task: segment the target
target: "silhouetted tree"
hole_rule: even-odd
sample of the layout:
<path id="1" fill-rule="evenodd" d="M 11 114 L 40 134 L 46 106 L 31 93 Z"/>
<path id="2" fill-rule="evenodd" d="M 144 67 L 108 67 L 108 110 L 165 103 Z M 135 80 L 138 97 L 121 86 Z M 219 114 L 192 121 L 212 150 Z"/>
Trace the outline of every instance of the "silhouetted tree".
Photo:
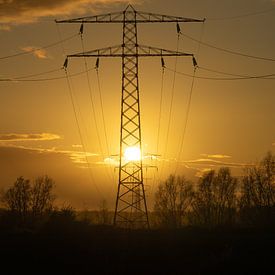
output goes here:
<path id="1" fill-rule="evenodd" d="M 13 186 L 9 188 L 5 193 L 4 191 L 2 198 L 1 198 L 8 210 L 17 215 L 21 218 L 23 222 L 25 221 L 29 211 L 30 205 L 31 192 L 31 188 L 30 181 L 23 178 L 24 177 L 18 177 Z"/>
<path id="2" fill-rule="evenodd" d="M 208 227 L 220 225 L 231 224 L 234 220 L 235 215 L 236 211 L 237 200 L 236 196 L 237 186 L 237 179 L 231 176 L 230 168 L 220 168 L 217 174 L 214 170 L 204 174 L 202 178 L 198 184 L 198 189 L 196 193 L 192 204 L 193 208 L 193 221 L 197 224 L 203 225 Z"/>
<path id="3" fill-rule="evenodd" d="M 54 198 L 53 193 L 54 181 L 47 176 L 42 177 L 38 177 L 32 185 L 29 180 L 27 180 L 22 177 L 17 178 L 13 186 L 3 193 L 1 199 L 4 203 L 8 211 L 17 216 L 21 219 L 21 221 L 25 222 L 27 217 L 37 218 L 48 211 L 52 209 L 53 205 Z"/>
<path id="4" fill-rule="evenodd" d="M 193 198 L 193 190 L 191 182 L 187 181 L 184 177 L 177 177 L 171 174 L 168 179 L 164 182 L 159 185 L 157 191 L 155 195 L 155 203 L 154 208 L 159 223 L 162 226 L 175 228 L 183 226 L 183 221 L 190 206 Z"/>
<path id="5" fill-rule="evenodd" d="M 53 206 L 53 202 L 55 198 L 52 192 L 54 187 L 54 181 L 50 178 L 47 176 L 42 176 L 44 177 L 39 177 L 35 179 L 34 184 L 33 184 L 31 189 L 30 204 L 30 210 L 34 217 L 35 216 L 40 216 L 44 213 L 51 210 Z"/>
<path id="6" fill-rule="evenodd" d="M 245 174 L 242 181 L 242 195 L 240 201 L 240 207 L 241 217 L 245 222 L 252 223 L 264 224 L 273 222 L 275 225 L 275 156 L 269 151 L 262 161 L 257 165 L 253 167 L 246 169 Z"/>

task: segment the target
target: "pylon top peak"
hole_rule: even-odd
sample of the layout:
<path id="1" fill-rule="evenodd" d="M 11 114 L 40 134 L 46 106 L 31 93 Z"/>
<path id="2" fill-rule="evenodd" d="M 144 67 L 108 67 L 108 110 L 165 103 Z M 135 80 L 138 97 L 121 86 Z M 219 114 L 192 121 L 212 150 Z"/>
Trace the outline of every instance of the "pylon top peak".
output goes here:
<path id="1" fill-rule="evenodd" d="M 126 11 L 135 11 L 134 7 L 130 4 L 129 3 L 125 10 Z"/>

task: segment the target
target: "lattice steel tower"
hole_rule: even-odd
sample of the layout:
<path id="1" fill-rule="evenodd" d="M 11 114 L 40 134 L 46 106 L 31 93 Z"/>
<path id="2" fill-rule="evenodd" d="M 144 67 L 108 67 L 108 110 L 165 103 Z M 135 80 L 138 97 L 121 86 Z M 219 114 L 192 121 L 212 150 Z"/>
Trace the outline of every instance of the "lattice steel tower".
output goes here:
<path id="1" fill-rule="evenodd" d="M 193 54 L 167 50 L 138 44 L 137 23 L 155 23 L 174 22 L 178 24 L 180 22 L 203 22 L 203 20 L 155 14 L 137 11 L 130 4 L 123 12 L 119 12 L 66 20 L 60 20 L 55 22 L 60 23 L 81 23 L 81 34 L 83 31 L 83 23 L 123 23 L 123 41 L 121 45 L 84 52 L 76 54 L 68 55 L 67 58 L 78 57 L 122 57 L 122 87 L 121 110 L 120 144 L 119 165 L 119 178 L 114 219 L 114 225 L 133 228 L 149 228 L 149 224 L 145 192 L 143 180 L 142 148 L 140 114 L 140 101 L 138 71 L 138 61 L 139 57 L 144 57 L 157 56 L 161 57 L 166 56 L 189 56 L 193 57 Z M 135 151 L 135 158 L 125 158 L 125 152 L 127 155 L 127 150 L 131 150 Z M 68 62 L 66 61 L 66 67 Z"/>

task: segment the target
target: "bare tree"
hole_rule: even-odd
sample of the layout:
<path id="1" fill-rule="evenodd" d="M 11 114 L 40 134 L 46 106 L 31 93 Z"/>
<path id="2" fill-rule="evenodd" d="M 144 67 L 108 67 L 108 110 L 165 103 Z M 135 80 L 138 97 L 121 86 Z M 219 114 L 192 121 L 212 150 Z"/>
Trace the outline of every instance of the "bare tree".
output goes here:
<path id="1" fill-rule="evenodd" d="M 242 185 L 242 195 L 240 201 L 240 208 L 241 216 L 246 222 L 253 223 L 264 223 L 273 221 L 275 224 L 275 156 L 269 151 L 262 161 L 257 165 L 253 167 L 246 169 L 245 174 L 243 178 Z"/>
<path id="2" fill-rule="evenodd" d="M 154 208 L 159 222 L 161 226 L 177 228 L 183 226 L 183 221 L 191 204 L 193 197 L 193 190 L 191 182 L 187 181 L 184 177 L 177 177 L 171 174 L 168 179 L 164 182 L 159 185 L 157 191 L 155 195 L 155 203 Z"/>
<path id="3" fill-rule="evenodd" d="M 48 211 L 52 209 L 54 198 L 53 193 L 54 181 L 47 176 L 39 177 L 35 180 L 33 184 L 30 184 L 30 181 L 25 179 L 22 177 L 17 178 L 13 186 L 3 193 L 1 200 L 3 201 L 8 210 L 20 217 L 22 221 L 26 221 L 27 216 L 37 217 Z"/>
<path id="4" fill-rule="evenodd" d="M 236 197 L 237 185 L 237 179 L 231 176 L 230 169 L 228 168 L 220 168 L 217 174 L 213 170 L 203 175 L 202 179 L 199 182 L 197 191 L 192 205 L 193 207 L 194 221 L 195 223 L 207 226 L 212 226 L 230 224 L 233 222 L 235 216 L 237 199 Z"/>
<path id="5" fill-rule="evenodd" d="M 24 221 L 25 221 L 29 210 L 30 205 L 30 201 L 31 193 L 30 195 L 31 187 L 30 182 L 22 177 L 18 177 L 13 186 L 8 189 L 2 196 L 2 200 L 8 209 L 9 210 L 13 213 L 19 215 L 20 218 Z"/>
<path id="6" fill-rule="evenodd" d="M 213 184 L 215 175 L 215 171 L 211 170 L 203 175 L 201 179 L 199 180 L 197 192 L 196 190 L 195 194 L 194 199 L 192 203 L 192 211 L 193 209 L 192 218 L 192 223 L 207 226 L 209 226 L 213 224 L 214 201 L 213 190 Z"/>
<path id="7" fill-rule="evenodd" d="M 30 204 L 30 210 L 34 217 L 35 216 L 40 216 L 47 211 L 51 210 L 53 206 L 53 202 L 55 198 L 52 192 L 54 187 L 54 181 L 50 178 L 47 176 L 42 176 L 44 177 L 39 177 L 35 179 L 34 184 L 33 184 L 31 189 Z"/>

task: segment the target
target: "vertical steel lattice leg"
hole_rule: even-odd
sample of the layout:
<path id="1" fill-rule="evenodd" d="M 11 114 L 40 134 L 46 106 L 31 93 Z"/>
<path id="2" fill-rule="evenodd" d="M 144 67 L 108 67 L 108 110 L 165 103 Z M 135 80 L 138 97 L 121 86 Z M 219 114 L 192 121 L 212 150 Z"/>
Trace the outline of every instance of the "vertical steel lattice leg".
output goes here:
<path id="1" fill-rule="evenodd" d="M 121 112 L 120 152 L 119 179 L 114 220 L 114 224 L 118 226 L 132 228 L 149 228 L 149 224 L 144 185 L 143 180 L 141 137 L 140 112 L 139 87 L 138 78 L 138 53 L 137 34 L 136 13 L 131 7 L 125 10 L 124 14 L 123 33 L 123 46 L 122 69 L 122 89 Z M 140 151 L 140 160 L 128 161 L 123 158 L 125 149 L 130 147 L 137 147 Z M 124 54 L 129 54 L 132 56 L 124 56 Z"/>

